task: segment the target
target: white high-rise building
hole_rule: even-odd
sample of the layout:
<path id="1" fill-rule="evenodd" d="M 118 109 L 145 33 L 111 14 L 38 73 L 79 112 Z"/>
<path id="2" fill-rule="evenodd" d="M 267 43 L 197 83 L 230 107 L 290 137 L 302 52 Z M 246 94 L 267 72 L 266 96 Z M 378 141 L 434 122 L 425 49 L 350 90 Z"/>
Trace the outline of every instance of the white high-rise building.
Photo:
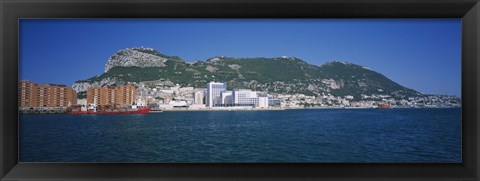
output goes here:
<path id="1" fill-rule="evenodd" d="M 206 101 L 208 107 L 213 107 L 217 104 L 221 104 L 222 103 L 220 95 L 221 96 L 221 91 L 226 91 L 227 86 L 226 83 L 223 83 L 211 82 L 207 84 L 207 88 Z"/>

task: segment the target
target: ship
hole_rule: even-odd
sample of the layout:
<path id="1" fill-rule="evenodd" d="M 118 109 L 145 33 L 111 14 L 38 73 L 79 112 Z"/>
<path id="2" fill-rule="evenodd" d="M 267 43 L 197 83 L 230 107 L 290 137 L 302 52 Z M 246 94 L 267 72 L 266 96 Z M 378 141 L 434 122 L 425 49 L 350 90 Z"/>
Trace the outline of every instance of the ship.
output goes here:
<path id="1" fill-rule="evenodd" d="M 91 105 L 87 107 L 83 106 L 79 107 L 71 107 L 67 108 L 67 114 L 71 114 L 75 115 L 82 114 L 147 114 L 151 111 L 149 107 L 142 107 L 132 106 L 128 108 L 124 108 L 106 107 L 98 107 L 94 105 Z"/>
<path id="2" fill-rule="evenodd" d="M 378 104 L 378 107 L 376 108 L 383 109 L 390 108 L 390 105 L 388 104 Z"/>

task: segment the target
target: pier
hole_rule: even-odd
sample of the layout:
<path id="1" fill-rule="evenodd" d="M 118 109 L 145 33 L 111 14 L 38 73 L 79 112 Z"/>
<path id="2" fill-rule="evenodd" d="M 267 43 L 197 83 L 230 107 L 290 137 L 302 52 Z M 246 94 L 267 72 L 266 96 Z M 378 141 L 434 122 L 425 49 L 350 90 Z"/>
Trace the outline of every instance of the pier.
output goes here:
<path id="1" fill-rule="evenodd" d="M 20 114 L 66 114 L 66 108 L 64 107 L 59 107 L 61 108 L 55 107 L 37 107 L 33 108 L 34 107 L 30 108 L 20 108 L 19 111 Z"/>

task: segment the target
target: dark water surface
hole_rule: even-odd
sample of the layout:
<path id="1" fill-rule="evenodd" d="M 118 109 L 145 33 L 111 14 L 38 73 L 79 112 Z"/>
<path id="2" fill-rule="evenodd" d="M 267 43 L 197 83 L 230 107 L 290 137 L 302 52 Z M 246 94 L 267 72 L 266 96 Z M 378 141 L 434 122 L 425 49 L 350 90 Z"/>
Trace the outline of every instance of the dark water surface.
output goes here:
<path id="1" fill-rule="evenodd" d="M 20 162 L 461 162 L 461 108 L 450 108 L 448 109 L 351 109 L 260 111 L 209 111 L 187 112 L 168 112 L 144 115 L 69 115 L 59 114 L 37 115 L 20 115 Z"/>

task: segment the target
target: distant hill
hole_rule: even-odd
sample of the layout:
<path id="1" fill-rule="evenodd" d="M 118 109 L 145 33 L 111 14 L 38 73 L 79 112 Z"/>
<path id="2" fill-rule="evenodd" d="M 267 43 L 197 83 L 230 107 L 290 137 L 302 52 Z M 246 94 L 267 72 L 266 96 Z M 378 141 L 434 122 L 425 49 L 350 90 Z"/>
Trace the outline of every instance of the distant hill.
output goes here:
<path id="1" fill-rule="evenodd" d="M 204 88 L 209 81 L 226 82 L 229 88 L 246 88 L 258 91 L 267 91 L 273 94 L 278 93 L 300 93 L 308 95 L 318 95 L 331 94 L 337 96 L 345 96 L 350 95 L 357 99 L 363 95 L 382 94 L 400 98 L 408 96 L 422 95 L 416 91 L 402 86 L 394 82 L 383 75 L 368 68 L 345 62 L 329 62 L 319 66 L 313 65 L 294 57 L 282 57 L 266 58 L 262 57 L 252 58 L 240 58 L 217 56 L 204 61 L 187 62 L 176 56 L 168 56 L 150 48 L 129 48 L 119 51 L 110 57 L 105 66 L 105 72 L 100 75 L 75 82 L 72 87 L 82 96 L 89 87 L 116 85 L 132 82 L 136 83 L 145 82 L 155 83 L 167 86 L 177 84 L 200 88 Z"/>

